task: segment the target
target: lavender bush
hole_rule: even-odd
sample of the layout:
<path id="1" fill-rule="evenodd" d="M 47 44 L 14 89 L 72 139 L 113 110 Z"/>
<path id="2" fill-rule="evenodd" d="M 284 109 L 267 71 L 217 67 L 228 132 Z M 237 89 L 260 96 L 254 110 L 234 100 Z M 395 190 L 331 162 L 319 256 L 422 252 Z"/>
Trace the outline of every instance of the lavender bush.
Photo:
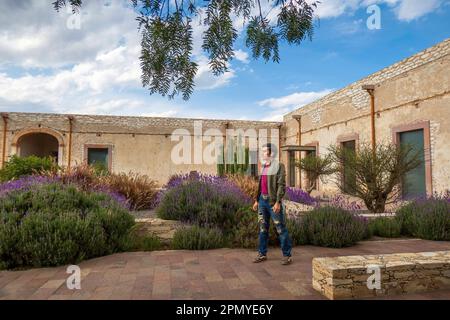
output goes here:
<path id="1" fill-rule="evenodd" d="M 360 217 L 350 212 L 340 208 L 327 206 L 323 207 L 318 207 L 308 213 L 304 216 L 300 218 L 299 223 L 300 232 L 302 236 L 302 241 L 309 244 L 327 247 L 332 247 L 337 248 L 350 246 L 360 241 L 369 237 L 368 226 L 368 222 L 366 218 Z"/>
<path id="2" fill-rule="evenodd" d="M 25 191 L 41 187 L 42 186 L 52 184 L 60 186 L 60 188 L 64 188 L 64 186 L 73 186 L 81 190 L 87 191 L 81 188 L 76 182 L 65 181 L 58 176 L 55 175 L 49 176 L 31 175 L 29 176 L 25 176 L 21 178 L 0 184 L 0 199 L 4 198 L 10 193 L 14 191 L 20 191 L 25 192 Z M 121 194 L 117 192 L 112 190 L 106 186 L 98 185 L 93 185 L 88 191 L 93 192 L 102 193 L 107 195 L 114 200 L 124 208 L 126 209 L 130 209 L 129 201 Z"/>
<path id="3" fill-rule="evenodd" d="M 250 205 L 252 199 L 243 193 L 237 186 L 222 178 L 218 179 L 187 179 L 176 185 L 171 187 L 165 192 L 157 209 L 158 216 L 163 219 L 178 220 L 194 223 L 204 226 L 217 226 L 224 229 L 230 229 L 234 223 L 235 215 L 238 209 L 244 206 Z"/>
<path id="4" fill-rule="evenodd" d="M 210 184 L 221 184 L 226 181 L 226 178 L 213 175 L 205 174 L 200 173 L 196 171 L 192 171 L 192 172 L 185 174 L 178 174 L 172 175 L 167 183 L 164 187 L 167 191 L 185 182 L 186 181 L 199 181 Z"/>
<path id="5" fill-rule="evenodd" d="M 446 241 L 450 240 L 450 202 L 447 194 L 443 194 L 441 195 L 437 195 L 427 198 L 418 198 L 405 205 L 398 210 L 395 217 L 401 225 L 402 234 L 421 238 L 431 240 Z"/>
<path id="6" fill-rule="evenodd" d="M 11 192 L 18 190 L 28 190 L 34 187 L 47 184 L 54 183 L 59 181 L 59 177 L 51 177 L 45 176 L 34 175 L 30 176 L 25 176 L 21 178 L 0 184 L 0 198 L 4 197 Z"/>
<path id="7" fill-rule="evenodd" d="M 34 184 L 32 188 L 27 187 L 11 190 L 3 195 L 0 202 L 0 264 L 7 268 L 53 266 L 77 263 L 82 260 L 126 250 L 131 229 L 134 224 L 134 218 L 108 194 L 101 192 L 84 192 L 74 185 L 65 185 L 59 182 L 48 183 Z"/>
<path id="8" fill-rule="evenodd" d="M 303 190 L 298 188 L 288 187 L 286 187 L 286 192 L 285 197 L 287 200 L 307 205 L 316 205 L 318 200 L 310 196 L 310 194 Z"/>
<path id="9" fill-rule="evenodd" d="M 163 199 L 165 194 L 172 189 L 177 187 L 187 181 L 202 181 L 206 183 L 214 183 L 224 180 L 224 178 L 212 175 L 203 174 L 196 171 L 192 171 L 192 172 L 184 174 L 175 174 L 170 177 L 169 180 L 157 194 L 154 203 L 154 207 L 158 207 Z"/>
<path id="10" fill-rule="evenodd" d="M 352 212 L 356 212 L 362 210 L 362 205 L 356 201 L 353 201 L 349 200 L 349 198 L 342 195 L 334 195 L 336 196 L 332 197 L 328 205 L 329 206 L 339 208 L 348 211 Z"/>

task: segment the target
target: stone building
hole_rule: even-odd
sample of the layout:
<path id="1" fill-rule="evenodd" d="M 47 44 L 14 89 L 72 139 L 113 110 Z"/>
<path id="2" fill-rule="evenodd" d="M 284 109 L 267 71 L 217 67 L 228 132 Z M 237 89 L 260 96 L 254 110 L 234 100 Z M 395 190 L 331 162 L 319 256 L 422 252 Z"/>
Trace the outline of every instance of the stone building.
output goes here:
<path id="1" fill-rule="evenodd" d="M 204 173 L 213 174 L 217 173 L 217 162 L 215 158 L 209 161 L 202 155 L 212 143 L 219 141 L 221 145 L 227 145 L 227 129 L 230 136 L 236 138 L 241 128 L 243 135 L 250 129 L 266 132 L 269 138 L 272 130 L 278 133 L 282 123 L 278 122 L 219 120 L 118 116 L 78 115 L 3 112 L 3 127 L 0 134 L 2 163 L 15 154 L 22 156 L 34 155 L 41 156 L 53 156 L 59 165 L 65 167 L 83 163 L 102 162 L 113 172 L 137 172 L 145 174 L 163 185 L 173 173 L 186 173 L 194 170 Z M 187 145 L 188 152 L 178 152 L 177 146 Z M 200 157 L 196 154 L 195 150 L 200 150 Z"/>
<path id="2" fill-rule="evenodd" d="M 362 143 L 372 143 L 372 134 L 376 143 L 382 142 L 409 143 L 423 150 L 423 165 L 409 173 L 406 179 L 411 182 L 408 188 L 402 188 L 405 196 L 411 195 L 439 193 L 450 189 L 450 38 L 436 45 L 353 83 L 310 104 L 296 110 L 284 116 L 284 145 L 314 146 L 318 154 L 324 154 L 330 145 L 340 144 L 346 147 L 356 149 Z M 301 186 L 307 184 L 305 174 L 301 175 L 293 166 L 293 161 L 301 153 L 294 148 L 288 149 L 283 158 L 288 168 L 288 180 L 291 185 Z M 337 188 L 335 181 L 317 182 L 317 189 L 322 192 L 335 192 Z"/>
<path id="3" fill-rule="evenodd" d="M 228 146 L 226 131 L 230 129 L 242 129 L 245 137 L 247 130 L 269 131 L 269 137 L 276 140 L 283 151 L 279 153 L 287 169 L 288 185 L 300 187 L 306 183 L 306 177 L 295 168 L 294 161 L 307 152 L 325 153 L 330 145 L 339 144 L 356 150 L 361 143 L 374 141 L 381 142 L 412 143 L 423 150 L 424 165 L 409 174 L 408 179 L 414 182 L 414 188 L 404 192 L 418 194 L 446 191 L 450 185 L 450 99 L 449 95 L 450 55 L 450 38 L 426 50 L 353 83 L 310 104 L 302 107 L 284 116 L 284 122 L 239 121 L 231 120 L 203 120 L 168 118 L 87 115 L 73 115 L 7 112 L 2 114 L 2 129 L 0 133 L 1 165 L 12 155 L 26 156 L 31 154 L 53 156 L 61 166 L 73 165 L 85 162 L 102 161 L 112 172 L 127 172 L 132 171 L 144 173 L 163 184 L 171 174 L 195 170 L 213 174 L 217 172 L 217 163 L 205 162 L 195 156 L 196 148 L 207 147 L 213 139 L 220 136 L 222 145 Z M 187 137 L 192 154 L 186 162 L 177 163 L 173 160 L 179 140 Z M 318 192 L 332 193 L 337 191 L 337 185 L 330 181 L 324 183 L 320 181 L 315 185 Z M 203 137 L 196 136 L 195 124 L 201 122 Z"/>

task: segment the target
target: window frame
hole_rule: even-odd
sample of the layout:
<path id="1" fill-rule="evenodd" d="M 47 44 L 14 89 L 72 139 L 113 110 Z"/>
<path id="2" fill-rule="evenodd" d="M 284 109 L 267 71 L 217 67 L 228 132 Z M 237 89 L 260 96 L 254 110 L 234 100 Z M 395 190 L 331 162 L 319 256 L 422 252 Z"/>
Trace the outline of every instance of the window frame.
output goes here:
<path id="1" fill-rule="evenodd" d="M 341 135 L 338 136 L 336 141 L 338 145 L 342 148 L 344 144 L 344 143 L 352 141 L 356 142 L 355 143 L 355 152 L 359 152 L 359 134 L 357 133 L 353 133 L 349 134 L 345 134 Z M 344 194 L 349 194 L 345 192 L 344 193 L 345 181 L 345 177 L 344 168 L 341 168 L 340 175 L 340 183 L 342 187 L 343 188 L 341 188 Z"/>
<path id="2" fill-rule="evenodd" d="M 424 147 L 423 145 L 425 164 L 425 184 L 427 197 L 433 195 L 432 176 L 432 163 L 431 146 L 430 123 L 429 119 L 424 121 L 421 121 L 412 123 L 408 123 L 396 126 L 392 128 L 392 139 L 393 143 L 399 146 L 400 144 L 400 137 L 401 133 L 412 131 L 423 130 Z"/>

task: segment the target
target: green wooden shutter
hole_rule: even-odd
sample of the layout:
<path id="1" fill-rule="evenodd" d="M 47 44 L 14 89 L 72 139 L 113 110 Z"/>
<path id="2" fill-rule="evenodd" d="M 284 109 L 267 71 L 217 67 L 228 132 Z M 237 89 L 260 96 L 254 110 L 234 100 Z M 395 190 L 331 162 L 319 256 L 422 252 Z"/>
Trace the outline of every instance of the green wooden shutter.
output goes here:
<path id="1" fill-rule="evenodd" d="M 106 148 L 89 148 L 88 151 L 88 164 L 90 165 L 95 163 L 97 164 L 101 164 L 105 165 L 106 168 L 108 168 L 109 159 L 108 158 L 108 149 Z"/>
<path id="2" fill-rule="evenodd" d="M 418 130 L 405 132 L 400 133 L 400 141 L 401 145 L 409 145 L 413 147 L 413 152 L 410 154 L 414 155 L 416 152 L 420 152 L 421 164 L 416 168 L 407 173 L 402 182 L 402 197 L 407 198 L 425 196 L 426 194 L 425 162 L 424 145 L 424 134 L 422 129 Z"/>
<path id="3" fill-rule="evenodd" d="M 351 193 L 356 187 L 356 177 L 355 172 L 346 167 L 344 162 L 343 175 L 343 184 L 344 188 L 343 188 L 345 193 Z M 341 144 L 343 148 L 352 152 L 356 152 L 356 143 L 355 139 L 350 141 L 346 141 Z"/>

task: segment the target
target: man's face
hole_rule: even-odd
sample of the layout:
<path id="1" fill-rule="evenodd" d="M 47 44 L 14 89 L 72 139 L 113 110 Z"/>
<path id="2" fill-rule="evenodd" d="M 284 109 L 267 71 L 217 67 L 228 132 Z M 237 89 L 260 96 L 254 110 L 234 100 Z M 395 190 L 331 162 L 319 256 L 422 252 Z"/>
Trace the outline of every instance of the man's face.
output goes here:
<path id="1" fill-rule="evenodd" d="M 269 148 L 265 147 L 263 147 L 262 150 L 263 156 L 263 160 L 266 161 L 266 162 L 271 160 L 271 156 Z"/>

